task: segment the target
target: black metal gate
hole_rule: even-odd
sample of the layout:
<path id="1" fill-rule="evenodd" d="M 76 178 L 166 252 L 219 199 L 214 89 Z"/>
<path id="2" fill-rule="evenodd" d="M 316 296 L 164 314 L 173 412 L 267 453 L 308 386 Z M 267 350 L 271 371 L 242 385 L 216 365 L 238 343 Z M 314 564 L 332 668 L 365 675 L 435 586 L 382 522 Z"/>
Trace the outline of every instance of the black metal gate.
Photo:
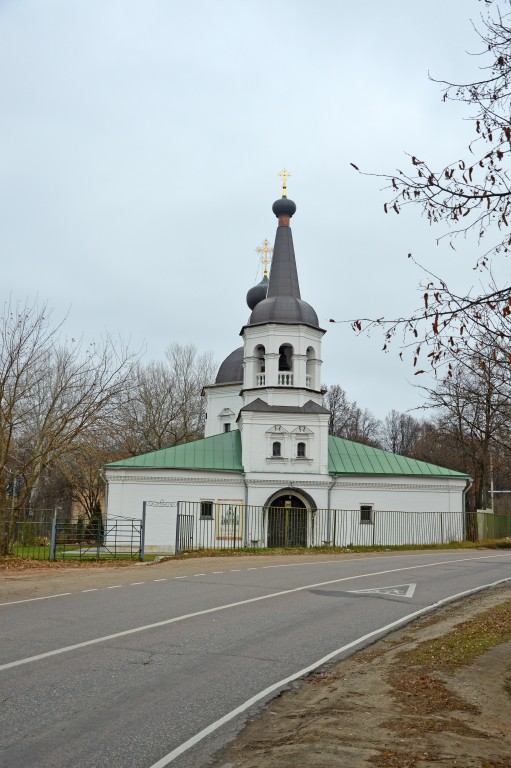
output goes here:
<path id="1" fill-rule="evenodd" d="M 127 559 L 139 559 L 141 554 L 142 528 L 142 521 L 136 519 L 121 518 L 110 519 L 105 523 L 95 521 L 87 525 L 79 524 L 75 522 L 62 524 L 56 523 L 53 538 L 50 555 L 50 559 L 54 560 Z"/>
<path id="2" fill-rule="evenodd" d="M 271 548 L 274 547 L 307 547 L 307 527 L 308 513 L 306 509 L 291 507 L 270 507 L 268 510 L 268 535 L 267 546 Z"/>
<path id="3" fill-rule="evenodd" d="M 177 513 L 176 542 L 175 550 L 176 554 L 192 549 L 193 547 L 194 515 L 193 514 L 189 514 Z"/>

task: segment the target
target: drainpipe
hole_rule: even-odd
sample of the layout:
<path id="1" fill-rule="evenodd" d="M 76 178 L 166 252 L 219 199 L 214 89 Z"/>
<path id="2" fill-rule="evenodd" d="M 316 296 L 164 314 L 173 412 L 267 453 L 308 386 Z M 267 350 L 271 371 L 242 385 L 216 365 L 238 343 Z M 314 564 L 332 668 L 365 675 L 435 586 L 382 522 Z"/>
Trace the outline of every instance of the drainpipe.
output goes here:
<path id="1" fill-rule="evenodd" d="M 339 476 L 335 476 L 331 484 L 328 488 L 327 503 L 327 540 L 333 547 L 334 543 L 331 539 L 331 530 L 332 526 L 331 515 L 331 492 L 337 481 L 338 477 Z"/>
<path id="2" fill-rule="evenodd" d="M 244 547 L 247 548 L 248 546 L 248 528 L 247 519 L 248 497 L 248 485 L 246 479 L 246 472 L 242 472 L 242 477 L 245 488 L 245 492 L 244 503 L 245 510 L 244 515 L 245 513 L 244 537 Z"/>

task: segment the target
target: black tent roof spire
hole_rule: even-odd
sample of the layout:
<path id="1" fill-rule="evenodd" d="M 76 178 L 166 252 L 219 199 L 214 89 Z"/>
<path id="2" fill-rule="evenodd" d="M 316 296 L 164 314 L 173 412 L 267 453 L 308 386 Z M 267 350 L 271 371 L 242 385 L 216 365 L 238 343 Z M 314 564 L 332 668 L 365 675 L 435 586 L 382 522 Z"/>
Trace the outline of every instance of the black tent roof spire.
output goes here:
<path id="1" fill-rule="evenodd" d="M 319 327 L 318 318 L 313 308 L 301 299 L 290 220 L 296 211 L 296 204 L 291 200 L 287 198 L 287 179 L 291 174 L 285 169 L 279 173 L 283 180 L 282 197 L 273 204 L 272 209 L 278 220 L 278 225 L 275 241 L 267 294 L 265 299 L 259 302 L 254 307 L 247 325 L 252 325 L 273 322 L 292 324 L 303 324 Z"/>

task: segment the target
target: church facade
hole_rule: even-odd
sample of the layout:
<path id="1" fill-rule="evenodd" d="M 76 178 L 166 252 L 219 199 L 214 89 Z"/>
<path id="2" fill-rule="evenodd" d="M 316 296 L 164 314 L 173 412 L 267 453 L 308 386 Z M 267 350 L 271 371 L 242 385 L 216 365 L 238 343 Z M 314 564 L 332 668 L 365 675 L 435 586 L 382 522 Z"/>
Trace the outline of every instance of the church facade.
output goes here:
<path id="1" fill-rule="evenodd" d="M 105 471 L 107 486 L 107 516 L 140 517 L 142 508 L 147 508 L 145 545 L 147 550 L 174 552 L 179 509 L 193 510 L 211 530 L 208 540 L 211 547 L 226 541 L 220 522 L 226 509 L 244 521 L 242 537 L 244 545 L 269 546 L 273 541 L 268 510 L 281 509 L 300 510 L 301 528 L 300 543 L 306 547 L 316 543 L 312 521 L 321 509 L 329 523 L 327 540 L 332 544 L 365 543 L 376 512 L 394 512 L 394 522 L 416 513 L 438 517 L 438 531 L 443 527 L 443 516 L 448 516 L 451 538 L 462 538 L 464 497 L 468 479 L 464 474 L 328 435 L 329 412 L 324 406 L 321 386 L 322 340 L 325 330 L 320 327 L 315 310 L 301 298 L 290 220 L 297 210 L 294 202 L 288 199 L 284 183 L 283 196 L 272 205 L 278 221 L 270 274 L 246 294 L 250 315 L 241 333 L 242 344 L 221 363 L 215 383 L 205 388 L 207 411 L 205 438 L 108 464 Z M 331 521 L 334 510 L 350 516 L 350 542 L 335 541 Z M 410 526 L 394 523 L 395 534 L 386 534 L 385 543 L 407 543 L 403 531 Z M 243 510 L 260 510 L 259 521 L 251 523 Z"/>

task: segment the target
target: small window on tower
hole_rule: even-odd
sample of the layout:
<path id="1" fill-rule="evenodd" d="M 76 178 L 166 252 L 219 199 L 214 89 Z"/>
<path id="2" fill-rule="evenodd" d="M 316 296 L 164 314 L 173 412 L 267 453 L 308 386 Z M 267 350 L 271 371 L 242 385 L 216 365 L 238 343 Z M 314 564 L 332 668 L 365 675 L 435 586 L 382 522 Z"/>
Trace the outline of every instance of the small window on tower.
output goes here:
<path id="1" fill-rule="evenodd" d="M 274 443 L 273 441 L 272 452 L 272 456 L 275 457 L 281 457 L 281 443 L 277 441 L 275 441 Z"/>
<path id="2" fill-rule="evenodd" d="M 224 432 L 230 432 L 231 430 L 231 424 L 229 423 L 224 423 Z"/>
<path id="3" fill-rule="evenodd" d="M 296 454 L 298 458 L 305 458 L 306 456 L 306 446 L 304 442 L 299 442 L 297 445 L 297 454 Z"/>

